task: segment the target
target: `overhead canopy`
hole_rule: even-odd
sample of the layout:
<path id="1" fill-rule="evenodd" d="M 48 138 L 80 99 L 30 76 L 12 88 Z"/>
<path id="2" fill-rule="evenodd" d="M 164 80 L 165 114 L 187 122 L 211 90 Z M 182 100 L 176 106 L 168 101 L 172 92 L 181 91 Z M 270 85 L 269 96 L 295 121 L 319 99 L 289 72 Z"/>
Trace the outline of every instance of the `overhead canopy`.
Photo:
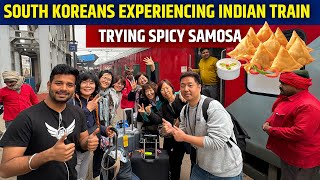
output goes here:
<path id="1" fill-rule="evenodd" d="M 99 57 L 95 54 L 88 54 L 86 55 L 79 55 L 78 57 L 78 61 L 81 62 L 89 62 L 97 60 Z"/>

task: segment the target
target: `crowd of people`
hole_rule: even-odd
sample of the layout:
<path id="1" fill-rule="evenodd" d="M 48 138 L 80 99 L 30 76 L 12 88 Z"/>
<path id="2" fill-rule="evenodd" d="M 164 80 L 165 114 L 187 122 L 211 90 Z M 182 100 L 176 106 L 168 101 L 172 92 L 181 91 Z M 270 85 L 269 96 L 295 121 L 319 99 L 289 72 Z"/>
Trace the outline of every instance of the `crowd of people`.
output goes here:
<path id="1" fill-rule="evenodd" d="M 164 79 L 157 82 L 154 63 L 151 57 L 144 58 L 144 62 L 151 67 L 151 74 L 150 78 L 143 72 L 133 75 L 133 68 L 127 68 L 123 76 L 114 74 L 108 70 L 103 70 L 97 74 L 89 72 L 80 73 L 75 69 L 67 65 L 61 64 L 53 68 L 47 85 L 49 93 L 44 101 L 39 102 L 31 87 L 23 83 L 23 79 L 15 72 L 5 72 L 1 75 L 7 87 L 0 89 L 0 101 L 4 106 L 4 118 L 7 129 L 0 141 L 0 146 L 4 148 L 0 167 L 0 176 L 5 178 L 17 175 L 19 179 L 86 179 L 89 168 L 93 171 L 91 179 L 101 179 L 101 163 L 104 151 L 103 144 L 105 138 L 115 136 L 111 128 L 116 126 L 118 110 L 130 108 L 137 114 L 136 119 L 140 132 L 155 134 L 164 137 L 163 149 L 168 152 L 170 168 L 170 180 L 180 180 L 182 160 L 186 152 L 190 154 L 192 170 L 190 176 L 190 180 L 205 179 L 219 179 L 238 180 L 242 179 L 243 165 L 243 160 L 241 151 L 237 144 L 232 121 L 230 115 L 218 100 L 218 79 L 215 65 L 217 59 L 210 56 L 209 49 L 201 48 L 202 59 L 199 64 L 199 70 L 192 69 L 180 75 L 180 89 L 176 91 L 169 80 Z M 320 101 L 309 93 L 308 88 L 312 83 L 307 71 L 302 70 L 288 73 L 282 73 L 280 77 L 280 86 L 281 94 L 272 107 L 272 115 L 263 125 L 263 129 L 269 136 L 267 147 L 280 157 L 281 165 L 282 179 L 310 179 L 320 170 Z M 210 102 L 207 112 L 207 118 L 203 117 L 202 106 L 207 96 L 215 99 Z M 129 125 L 134 121 L 132 114 L 127 114 Z M 92 161 L 92 167 L 88 166 Z"/>

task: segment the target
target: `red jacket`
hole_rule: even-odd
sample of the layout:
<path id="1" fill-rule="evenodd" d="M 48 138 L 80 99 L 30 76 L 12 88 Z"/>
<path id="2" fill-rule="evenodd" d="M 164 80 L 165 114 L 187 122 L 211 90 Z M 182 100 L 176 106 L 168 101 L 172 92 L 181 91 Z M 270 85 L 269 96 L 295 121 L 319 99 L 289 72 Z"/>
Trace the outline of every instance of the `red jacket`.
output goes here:
<path id="1" fill-rule="evenodd" d="M 39 102 L 37 97 L 30 85 L 26 84 L 22 84 L 20 94 L 16 91 L 12 90 L 7 87 L 0 89 L 0 102 L 2 102 L 4 106 L 4 112 L 3 119 L 6 121 L 10 121 L 14 120 L 19 113 L 29 107 Z"/>
<path id="2" fill-rule="evenodd" d="M 271 127 L 268 131 L 269 135 L 267 144 L 267 148 L 271 150 L 281 158 L 284 161 L 290 165 L 301 168 L 312 168 L 320 165 L 320 103 L 318 99 L 308 92 L 308 90 L 305 90 L 289 97 L 280 96 L 273 105 L 273 113 L 267 121 Z"/>
<path id="3" fill-rule="evenodd" d="M 122 91 L 122 96 L 120 104 L 120 106 L 122 109 L 129 108 L 134 108 L 135 102 L 136 101 L 129 101 L 128 99 L 128 95 L 131 91 L 132 89 L 131 84 L 128 79 L 126 79 L 126 83 L 125 87 Z"/>

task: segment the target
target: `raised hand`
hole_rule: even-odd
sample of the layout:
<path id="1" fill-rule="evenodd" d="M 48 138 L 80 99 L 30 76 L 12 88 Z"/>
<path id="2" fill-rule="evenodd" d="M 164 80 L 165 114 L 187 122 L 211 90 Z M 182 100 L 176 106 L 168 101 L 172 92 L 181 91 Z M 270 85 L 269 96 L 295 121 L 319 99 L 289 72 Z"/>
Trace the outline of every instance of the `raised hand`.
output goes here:
<path id="1" fill-rule="evenodd" d="M 137 87 L 137 80 L 131 82 L 132 91 L 135 91 Z"/>
<path id="2" fill-rule="evenodd" d="M 146 65 L 154 65 L 154 62 L 151 56 L 150 57 L 146 57 L 142 60 L 144 61 Z"/>
<path id="3" fill-rule="evenodd" d="M 144 104 L 142 102 L 142 105 L 138 104 L 138 112 L 140 113 L 144 113 L 145 111 Z"/>
<path id="4" fill-rule="evenodd" d="M 99 140 L 97 136 L 95 135 L 100 132 L 100 130 L 98 127 L 93 133 L 88 136 L 87 143 L 87 148 L 89 151 L 93 151 L 96 150 L 97 147 L 99 143 Z"/>
<path id="5" fill-rule="evenodd" d="M 151 115 L 149 114 L 151 114 L 151 110 L 152 106 L 150 103 L 149 105 L 145 107 L 145 112 L 147 112 L 147 114 Z"/>
<path id="6" fill-rule="evenodd" d="M 147 64 L 145 65 L 149 65 L 152 67 L 150 68 L 152 72 L 155 71 L 155 66 L 154 61 L 153 61 L 151 56 L 149 57 L 144 58 L 144 60 L 143 61 Z"/>
<path id="7" fill-rule="evenodd" d="M 172 134 L 174 130 L 174 129 L 171 123 L 162 118 L 162 127 L 164 131 L 165 134 Z"/>
<path id="8" fill-rule="evenodd" d="M 67 137 L 67 134 L 64 134 L 56 143 L 50 150 L 51 150 L 50 155 L 52 155 L 53 159 L 53 160 L 61 162 L 65 162 L 70 160 L 73 156 L 75 149 L 75 145 L 74 143 L 66 144 L 65 145 L 64 141 Z"/>
<path id="9" fill-rule="evenodd" d="M 92 100 L 88 102 L 87 107 L 87 108 L 90 112 L 97 108 L 98 107 L 98 103 L 101 98 L 99 94 L 97 94 Z"/>

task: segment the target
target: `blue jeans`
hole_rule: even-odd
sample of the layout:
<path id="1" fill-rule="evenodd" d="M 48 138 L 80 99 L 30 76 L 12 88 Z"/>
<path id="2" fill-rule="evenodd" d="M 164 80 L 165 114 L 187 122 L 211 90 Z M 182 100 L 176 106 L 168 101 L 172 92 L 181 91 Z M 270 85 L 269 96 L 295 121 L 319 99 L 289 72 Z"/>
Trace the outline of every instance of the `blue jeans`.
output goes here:
<path id="1" fill-rule="evenodd" d="M 192 169 L 192 171 L 191 175 L 190 180 L 242 180 L 242 174 L 241 172 L 238 176 L 232 177 L 219 177 L 215 176 L 199 167 L 199 166 L 195 164 Z"/>

